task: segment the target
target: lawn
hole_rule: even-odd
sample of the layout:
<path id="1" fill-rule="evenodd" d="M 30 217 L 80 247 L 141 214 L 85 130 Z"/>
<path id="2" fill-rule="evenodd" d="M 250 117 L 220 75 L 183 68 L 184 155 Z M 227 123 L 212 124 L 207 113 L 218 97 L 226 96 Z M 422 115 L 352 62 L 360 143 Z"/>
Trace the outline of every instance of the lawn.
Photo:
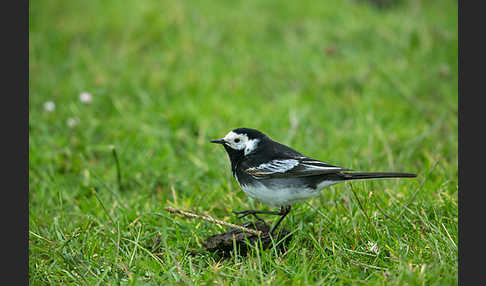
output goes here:
<path id="1" fill-rule="evenodd" d="M 30 1 L 29 46 L 29 273 L 31 285 L 211 285 L 457 285 L 458 96 L 458 66 L 457 3 L 453 1 L 391 1 L 397 4 L 381 8 L 365 0 L 327 1 L 113 1 Z M 202 240 L 227 229 L 211 223 L 179 217 L 163 210 L 169 206 L 235 223 L 243 223 L 232 214 L 232 210 L 271 208 L 248 198 L 231 175 L 229 161 L 222 147 L 208 142 L 238 127 L 253 127 L 309 156 L 344 167 L 365 171 L 416 172 L 416 179 L 373 180 L 339 184 L 323 190 L 317 198 L 296 205 L 282 224 L 294 234 L 285 254 L 254 247 L 248 256 L 234 255 L 227 260 L 204 250 Z M 120 179 L 114 154 L 119 158 Z M 269 224 L 276 218 L 267 215 Z"/>

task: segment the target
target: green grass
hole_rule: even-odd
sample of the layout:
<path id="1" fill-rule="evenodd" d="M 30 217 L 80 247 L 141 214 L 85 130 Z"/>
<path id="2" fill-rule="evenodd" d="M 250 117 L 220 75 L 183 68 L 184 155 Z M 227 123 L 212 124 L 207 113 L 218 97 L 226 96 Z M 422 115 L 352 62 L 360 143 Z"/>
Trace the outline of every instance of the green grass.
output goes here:
<path id="1" fill-rule="evenodd" d="M 457 3 L 453 1 L 404 1 L 384 10 L 362 1 L 45 1 L 30 2 L 29 210 L 29 275 L 31 284 L 138 285 L 208 284 L 227 285 L 351 285 L 457 285 L 457 185 L 458 181 L 457 122 Z M 239 223 L 230 211 L 251 208 L 270 209 L 246 197 L 230 174 L 229 161 L 222 148 L 208 142 L 237 127 L 254 127 L 310 156 L 345 167 L 368 171 L 418 172 L 418 178 L 346 183 L 323 190 L 320 196 L 296 206 L 282 224 L 294 232 L 289 251 L 282 255 L 256 248 L 248 257 L 237 256 L 220 261 L 216 255 L 204 252 L 201 240 L 224 229 L 206 222 L 181 218 L 162 211 L 166 205 Z M 117 171 L 110 146 L 115 146 L 121 165 L 122 189 L 117 184 Z M 86 91 L 94 95 L 91 104 L 81 103 L 79 93 Z M 57 106 L 51 113 L 43 109 L 46 101 L 53 101 Z M 67 125 L 70 117 L 79 121 L 73 128 Z"/>

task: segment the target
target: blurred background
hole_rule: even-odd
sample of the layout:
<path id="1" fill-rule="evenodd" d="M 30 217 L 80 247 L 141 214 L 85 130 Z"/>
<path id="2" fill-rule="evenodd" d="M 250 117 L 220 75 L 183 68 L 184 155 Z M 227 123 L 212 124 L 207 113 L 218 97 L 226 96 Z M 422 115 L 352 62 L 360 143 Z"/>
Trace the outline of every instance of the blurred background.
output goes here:
<path id="1" fill-rule="evenodd" d="M 208 146 L 207 139 L 222 136 L 231 129 L 242 126 L 260 129 L 273 138 L 334 162 L 362 168 L 391 167 L 385 146 L 394 149 L 393 156 L 414 152 L 426 157 L 440 154 L 453 163 L 457 156 L 457 4 L 452 1 L 401 1 L 386 9 L 375 6 L 372 1 L 340 1 L 332 3 L 264 1 L 145 1 L 141 2 L 99 1 L 51 1 L 31 2 L 30 25 L 30 164 L 39 159 L 43 170 L 62 154 L 77 157 L 67 150 L 79 152 L 88 158 L 95 155 L 98 145 L 115 144 L 123 158 L 130 158 L 131 164 L 139 164 L 140 173 L 148 163 L 159 169 L 145 171 L 164 173 L 164 168 L 178 170 L 198 159 L 204 165 L 213 157 L 223 157 L 223 152 L 212 153 L 216 146 Z M 84 92 L 92 94 L 92 102 L 83 105 L 79 97 Z M 407 167 L 418 170 L 422 163 L 407 159 Z M 54 112 L 46 112 L 44 104 L 49 101 L 55 104 Z M 70 164 L 65 171 L 78 172 L 76 164 Z M 175 156 L 168 166 L 163 156 Z M 185 152 L 193 153 L 193 160 L 185 156 Z M 216 164 L 218 175 L 223 166 Z"/>
<path id="2" fill-rule="evenodd" d="M 228 158 L 222 149 L 209 143 L 209 139 L 220 138 L 233 128 L 244 127 L 255 128 L 309 156 L 342 166 L 367 171 L 392 171 L 417 172 L 422 179 L 434 167 L 417 199 L 435 202 L 438 190 L 448 193 L 454 202 L 457 194 L 457 64 L 457 1 L 373 1 L 357 0 L 335 1 L 67 1 L 30 1 L 29 46 L 29 179 L 30 229 L 48 236 L 55 222 L 66 231 L 82 223 L 83 214 L 104 216 L 99 201 L 113 218 L 124 215 L 134 218 L 144 211 L 159 211 L 168 204 L 200 212 L 211 211 L 216 215 L 230 217 L 230 209 L 244 209 L 251 204 L 231 177 Z M 112 147 L 117 149 L 122 176 L 122 185 L 118 186 Z M 40 261 L 41 251 L 33 249 L 30 254 L 33 261 Z M 399 191 L 405 198 L 413 192 L 406 188 Z M 61 210 L 69 219 L 56 222 Z M 43 273 L 31 264 L 31 275 Z M 403 182 L 386 186 L 402 186 Z M 129 206 L 121 212 L 120 205 Z"/>

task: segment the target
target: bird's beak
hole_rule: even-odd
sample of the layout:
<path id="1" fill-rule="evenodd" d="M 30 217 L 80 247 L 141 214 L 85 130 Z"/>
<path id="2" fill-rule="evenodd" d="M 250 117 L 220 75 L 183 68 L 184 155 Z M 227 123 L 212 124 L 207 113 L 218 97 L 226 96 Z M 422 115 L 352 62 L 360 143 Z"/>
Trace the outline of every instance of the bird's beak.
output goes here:
<path id="1" fill-rule="evenodd" d="M 225 142 L 224 138 L 219 138 L 221 139 L 216 139 L 209 141 L 212 143 L 224 144 Z"/>

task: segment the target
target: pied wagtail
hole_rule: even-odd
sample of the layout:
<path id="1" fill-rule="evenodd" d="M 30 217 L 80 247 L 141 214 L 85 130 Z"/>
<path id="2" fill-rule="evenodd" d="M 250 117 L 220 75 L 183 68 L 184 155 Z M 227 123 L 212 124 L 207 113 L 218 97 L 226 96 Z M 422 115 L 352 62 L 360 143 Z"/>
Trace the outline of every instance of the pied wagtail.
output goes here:
<path id="1" fill-rule="evenodd" d="M 340 182 L 359 179 L 394 178 L 407 178 L 416 177 L 417 174 L 392 172 L 351 172 L 352 170 L 329 164 L 306 156 L 284 145 L 273 140 L 258 130 L 247 128 L 238 128 L 229 132 L 224 138 L 211 140 L 212 143 L 222 144 L 229 156 L 233 175 L 244 192 L 249 196 L 268 205 L 281 207 L 279 211 L 267 211 L 249 210 L 234 212 L 241 218 L 251 214 L 260 219 L 256 214 L 272 214 L 281 216 L 275 226 L 271 229 L 270 234 L 274 231 L 286 215 L 290 212 L 292 204 L 317 196 L 321 189 Z"/>

